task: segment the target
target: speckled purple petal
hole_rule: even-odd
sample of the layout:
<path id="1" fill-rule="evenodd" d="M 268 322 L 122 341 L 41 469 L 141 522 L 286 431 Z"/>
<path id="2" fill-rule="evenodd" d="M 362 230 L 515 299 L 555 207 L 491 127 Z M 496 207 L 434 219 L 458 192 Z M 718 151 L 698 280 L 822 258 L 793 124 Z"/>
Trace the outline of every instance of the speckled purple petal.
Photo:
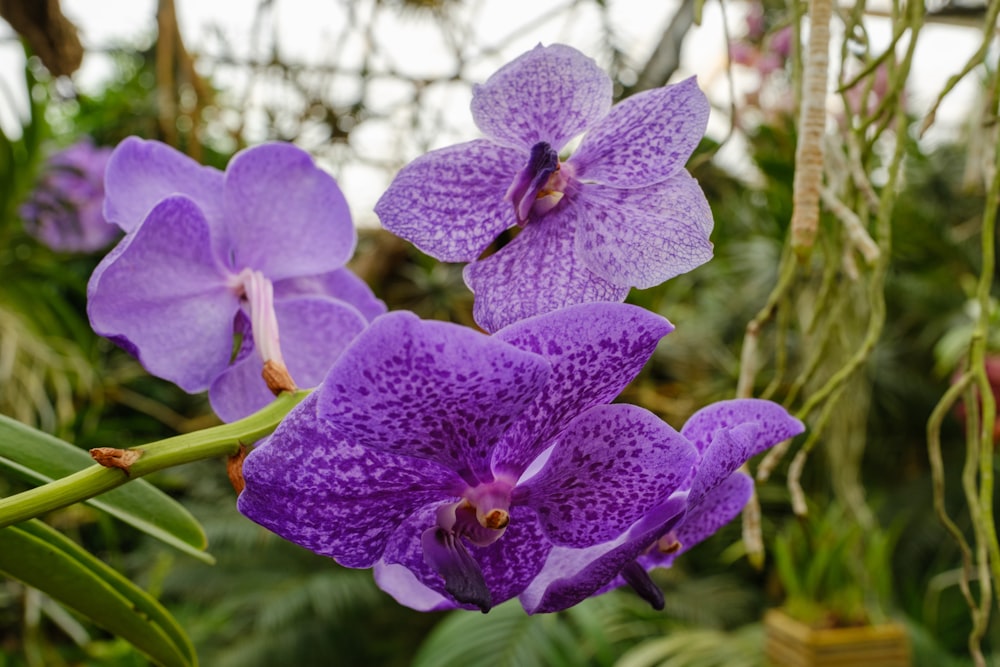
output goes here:
<path id="1" fill-rule="evenodd" d="M 466 544 L 469 553 L 480 567 L 495 606 L 519 594 L 538 573 L 553 546 L 544 536 L 533 513 L 523 507 L 511 507 L 511 520 L 503 536 L 489 546 L 479 547 Z M 444 580 L 426 564 L 420 542 L 423 530 L 434 525 L 436 506 L 422 508 L 396 530 L 386 547 L 383 561 L 387 564 L 399 564 L 410 570 L 419 583 L 449 600 L 450 596 L 444 590 Z M 404 589 L 398 588 L 389 592 L 403 604 L 417 608 L 427 600 L 426 593 L 417 589 L 417 595 L 412 604 Z M 468 609 L 478 609 L 474 606 L 453 604 Z"/>
<path id="2" fill-rule="evenodd" d="M 655 567 L 669 567 L 678 556 L 714 534 L 739 514 L 752 494 L 754 481 L 747 475 L 737 471 L 689 508 L 683 519 L 673 530 L 675 537 L 680 544 L 680 549 L 667 554 L 654 548 L 637 560 L 648 569 Z"/>
<path id="3" fill-rule="evenodd" d="M 345 567 L 370 568 L 380 558 L 393 531 L 417 510 L 431 503 L 458 500 L 452 492 L 462 484 L 451 472 L 428 460 L 407 458 L 350 444 L 339 439 L 316 414 L 317 396 L 314 392 L 289 414 L 271 437 L 247 455 L 243 470 L 246 486 L 238 500 L 238 508 L 244 515 L 279 535 L 317 553 L 332 557 Z"/>
<path id="4" fill-rule="evenodd" d="M 621 189 L 597 185 L 583 187 L 578 202 L 582 223 L 575 240 L 575 250 L 592 272 L 613 284 L 644 289 L 658 285 L 673 277 L 698 267 L 712 258 L 712 243 L 708 240 L 713 227 L 712 212 L 703 192 L 695 179 L 682 170 L 664 182 L 640 189 Z"/>
<path id="5" fill-rule="evenodd" d="M 576 212 L 572 206 L 565 206 L 528 225 L 513 241 L 488 258 L 467 265 L 463 273 L 466 283 L 475 294 L 473 315 L 477 323 L 490 333 L 519 320 L 567 306 L 592 302 L 622 302 L 628 294 L 628 287 L 615 286 L 591 272 L 573 252 Z"/>
<path id="6" fill-rule="evenodd" d="M 510 423 L 529 405 L 548 380 L 551 366 L 544 359 L 467 328 L 450 323 L 423 321 L 402 310 L 378 317 L 335 364 L 320 390 L 319 412 L 349 441 L 384 451 L 433 460 L 456 471 L 472 483 L 493 478 L 490 466 L 492 448 Z"/>
<path id="7" fill-rule="evenodd" d="M 276 300 L 275 307 L 283 356 L 290 374 L 299 388 L 311 388 L 319 385 L 334 362 L 355 337 L 364 329 L 367 323 L 358 311 L 345 303 L 324 297 L 311 296 Z M 274 398 L 261 376 L 263 366 L 258 353 L 246 355 L 228 367 L 212 384 L 209 393 L 212 408 L 223 421 L 231 422 L 250 415 L 268 405 Z"/>
<path id="8" fill-rule="evenodd" d="M 290 144 L 269 143 L 242 150 L 232 160 L 226 170 L 224 197 L 226 216 L 226 236 L 232 245 L 234 269 L 250 268 L 261 271 L 273 282 L 286 278 L 324 273 L 341 268 L 354 252 L 356 234 L 346 201 L 333 178 L 315 165 L 309 154 Z"/>
<path id="9" fill-rule="evenodd" d="M 200 165 L 192 159 L 164 143 L 129 137 L 117 145 L 106 168 L 104 214 L 108 221 L 116 224 L 127 232 L 133 231 L 145 218 L 155 205 L 168 196 L 182 194 L 195 201 L 212 228 L 220 224 L 222 217 L 222 195 L 223 173 L 216 169 Z"/>
<path id="10" fill-rule="evenodd" d="M 693 77 L 677 84 L 641 92 L 617 104 L 606 117 L 588 131 L 578 150 L 571 158 L 579 179 L 623 188 L 638 188 L 660 182 L 680 171 L 703 136 L 707 125 L 710 107 L 707 99 Z"/>
<path id="11" fill-rule="evenodd" d="M 661 338 L 674 329 L 665 318 L 630 304 L 595 303 L 572 306 L 517 322 L 497 332 L 494 337 L 527 351 L 542 355 L 552 364 L 552 373 L 546 387 L 508 431 L 494 453 L 493 471 L 507 471 L 517 478 L 564 427 L 586 408 L 610 402 L 632 381 L 649 359 Z"/>
<path id="12" fill-rule="evenodd" d="M 539 473 L 516 487 L 513 502 L 529 506 L 537 512 L 546 535 L 557 545 L 574 547 L 587 547 L 616 538 L 640 518 L 691 479 L 698 453 L 689 442 L 655 415 L 641 408 L 625 404 L 592 407 L 572 421 L 559 436 L 548 462 Z"/>
<path id="13" fill-rule="evenodd" d="M 238 297 L 226 285 L 226 276 L 211 250 L 209 225 L 195 203 L 186 197 L 172 196 L 160 202 L 133 233 L 125 238 L 96 268 L 88 285 L 88 313 L 92 327 L 99 335 L 111 338 L 136 354 L 145 368 L 152 374 L 171 381 L 190 393 L 203 391 L 228 364 L 232 349 L 233 319 L 239 307 Z"/>
<path id="14" fill-rule="evenodd" d="M 512 202 L 505 200 L 505 193 L 528 156 L 527 151 L 504 147 L 487 140 L 478 140 L 433 151 L 418 158 L 400 170 L 374 209 L 386 229 L 409 241 L 426 253 L 442 261 L 453 262 L 466 262 L 476 260 L 500 232 L 517 224 Z"/>
<path id="15" fill-rule="evenodd" d="M 612 83 L 609 76 L 591 59 L 572 47 L 555 44 L 547 47 L 539 45 L 503 66 L 483 84 L 474 86 L 471 107 L 474 121 L 484 134 L 503 144 L 528 149 L 537 142 L 547 142 L 558 151 L 573 137 L 587 129 L 607 113 L 612 101 Z"/>
<path id="16" fill-rule="evenodd" d="M 804 432 L 804 425 L 792 416 L 781 406 L 770 401 L 759 399 L 735 399 L 715 403 L 699 410 L 685 424 L 680 432 L 696 446 L 703 456 L 691 492 L 691 504 L 697 504 L 702 496 L 720 484 L 749 459 L 782 441 Z"/>
<path id="17" fill-rule="evenodd" d="M 626 533 L 611 541 L 584 549 L 575 549 L 567 547 L 554 547 L 540 572 L 518 597 L 528 614 L 560 611 L 579 603 L 591 596 L 621 585 L 616 579 L 622 568 L 633 560 L 663 533 L 669 530 L 682 518 L 687 501 L 682 495 L 668 500 L 646 514 L 644 518 Z"/>
<path id="18" fill-rule="evenodd" d="M 347 303 L 357 309 L 368 322 L 386 312 L 386 304 L 375 296 L 370 287 L 350 270 L 343 268 L 321 274 L 291 278 L 274 282 L 274 297 L 276 301 L 296 296 L 320 295 L 330 297 Z"/>

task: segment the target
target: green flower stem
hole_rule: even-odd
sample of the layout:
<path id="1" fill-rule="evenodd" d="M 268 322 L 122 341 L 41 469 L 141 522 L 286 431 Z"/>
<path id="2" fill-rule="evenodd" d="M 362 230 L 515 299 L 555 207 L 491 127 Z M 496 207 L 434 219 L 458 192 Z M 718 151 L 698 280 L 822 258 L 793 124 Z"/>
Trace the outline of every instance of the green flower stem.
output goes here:
<path id="1" fill-rule="evenodd" d="M 0 528 L 8 526 L 93 497 L 150 473 L 199 460 L 232 455 L 237 452 L 241 443 L 250 444 L 272 433 L 284 417 L 307 395 L 307 390 L 281 395 L 264 409 L 239 421 L 202 430 L 135 447 L 128 450 L 142 452 L 141 456 L 126 471 L 96 464 L 70 475 L 35 488 L 0 500 Z"/>

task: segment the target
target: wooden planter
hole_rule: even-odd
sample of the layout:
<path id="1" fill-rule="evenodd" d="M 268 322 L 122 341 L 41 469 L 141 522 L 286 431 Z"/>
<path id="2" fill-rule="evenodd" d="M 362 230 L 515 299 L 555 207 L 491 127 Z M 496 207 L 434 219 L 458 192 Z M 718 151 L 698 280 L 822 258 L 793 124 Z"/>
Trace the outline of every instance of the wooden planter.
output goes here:
<path id="1" fill-rule="evenodd" d="M 765 656 L 772 667 L 911 667 L 911 661 L 908 638 L 904 628 L 894 622 L 882 625 L 846 628 L 814 629 L 779 610 L 771 609 L 765 615 Z"/>

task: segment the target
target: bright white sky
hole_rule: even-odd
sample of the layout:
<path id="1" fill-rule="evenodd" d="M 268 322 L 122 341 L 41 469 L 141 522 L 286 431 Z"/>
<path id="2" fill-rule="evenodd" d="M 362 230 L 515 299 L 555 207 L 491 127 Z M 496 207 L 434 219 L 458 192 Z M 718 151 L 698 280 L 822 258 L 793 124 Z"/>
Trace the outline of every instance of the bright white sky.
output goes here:
<path id="1" fill-rule="evenodd" d="M 564 4 L 534 0 L 472 0 L 467 4 L 478 18 L 472 42 L 497 48 L 497 58 L 482 62 L 466 73 L 482 81 L 502 63 L 540 42 L 565 42 L 591 54 L 602 37 L 597 17 L 576 11 L 574 21 L 542 18 L 549 8 Z M 328 62 L 333 49 L 333 37 L 346 20 L 344 3 L 309 0 L 275 0 L 277 38 L 282 56 L 296 62 Z M 85 48 L 134 43 L 155 33 L 156 0 L 63 0 L 64 11 L 81 29 Z M 230 44 L 246 56 L 256 2 L 248 0 L 175 0 L 182 33 L 191 52 L 217 52 L 219 30 Z M 972 52 L 979 38 L 969 29 L 930 25 L 922 32 L 915 67 L 917 73 L 908 103 L 917 111 L 927 109 L 949 76 L 958 71 Z M 725 47 L 719 3 L 707 2 L 702 25 L 687 36 L 679 79 L 695 74 L 720 109 L 728 108 L 728 86 L 723 75 Z M 432 75 L 447 71 L 452 62 L 428 35 L 433 34 L 418 18 L 390 18 L 378 24 L 379 38 L 392 45 L 393 65 L 410 72 Z M 675 11 L 678 1 L 608 0 L 616 32 L 629 47 L 634 61 L 640 64 L 653 49 L 660 34 Z M 22 54 L 6 25 L 0 24 L 0 129 L 16 133 L 13 113 L 23 113 Z M 370 221 L 375 200 L 386 184 L 361 171 L 337 174 L 358 222 Z M 970 76 L 939 111 L 939 137 L 952 133 L 965 119 L 973 105 L 976 83 Z M 445 124 L 452 130 L 441 145 L 478 136 L 468 113 L 468 91 L 463 91 L 444 105 Z M 95 89 L 110 72 L 110 62 L 96 49 L 88 54 L 75 82 L 84 90 Z M 874 49 L 879 51 L 888 41 L 892 29 L 887 20 L 871 19 L 868 26 Z M 727 2 L 730 33 L 740 35 L 745 3 Z M 720 137 L 726 133 L 729 118 L 714 112 L 708 132 Z M 362 0 L 353 4 L 362 13 L 370 8 L 372 0 Z M 730 150 L 729 160 L 739 161 L 738 144 Z"/>

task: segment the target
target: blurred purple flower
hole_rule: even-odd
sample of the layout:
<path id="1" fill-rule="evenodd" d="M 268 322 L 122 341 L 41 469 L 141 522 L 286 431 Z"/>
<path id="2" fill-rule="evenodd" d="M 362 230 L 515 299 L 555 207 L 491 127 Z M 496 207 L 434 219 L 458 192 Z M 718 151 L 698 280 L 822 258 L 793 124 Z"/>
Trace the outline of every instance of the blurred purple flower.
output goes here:
<path id="1" fill-rule="evenodd" d="M 665 319 L 634 306 L 605 303 L 574 306 L 521 321 L 490 336 L 448 323 L 421 321 L 406 312 L 389 313 L 373 322 L 337 360 L 323 384 L 285 419 L 274 434 L 248 455 L 244 467 L 246 486 L 237 504 L 243 514 L 289 540 L 355 569 L 377 566 L 377 583 L 402 603 L 423 610 L 457 607 L 487 609 L 519 594 L 535 578 L 553 548 L 581 549 L 617 538 L 657 502 L 690 484 L 698 451 L 691 443 L 648 411 L 626 404 L 608 404 L 640 370 L 662 336 L 673 328 Z"/>
<path id="2" fill-rule="evenodd" d="M 247 149 L 235 155 L 224 172 L 198 164 L 165 144 L 133 138 L 124 140 L 114 151 L 107 168 L 105 215 L 128 233 L 95 270 L 88 286 L 88 311 L 93 329 L 133 353 L 151 373 L 173 382 L 190 393 L 208 389 L 213 408 L 224 421 L 232 421 L 260 409 L 273 398 L 260 374 L 264 361 L 281 362 L 301 386 L 317 386 L 338 354 L 384 307 L 361 280 L 342 267 L 353 252 L 356 236 L 346 202 L 332 177 L 316 167 L 309 155 L 292 145 L 273 143 Z M 234 356 L 234 335 L 240 344 Z"/>
<path id="3" fill-rule="evenodd" d="M 737 470 L 749 459 L 782 441 L 800 434 L 804 429 L 803 423 L 788 414 L 780 405 L 761 399 L 737 399 L 714 403 L 695 413 L 680 432 L 698 451 L 697 471 L 690 484 L 670 495 L 661 497 L 628 532 L 607 543 L 584 549 L 555 548 L 550 553 L 544 568 L 521 595 L 520 600 L 529 613 L 555 611 L 577 603 L 592 595 L 628 584 L 658 609 L 663 607 L 662 594 L 646 573 L 654 567 L 669 566 L 677 556 L 713 534 L 740 512 L 752 493 L 753 479 Z"/>
<path id="4" fill-rule="evenodd" d="M 116 226 L 105 221 L 102 210 L 104 198 L 104 172 L 112 149 L 94 146 L 90 140 L 86 139 L 53 154 L 47 160 L 35 189 L 18 211 L 29 234 L 53 250 L 63 252 L 92 252 L 108 246 L 121 232 Z"/>
<path id="5" fill-rule="evenodd" d="M 506 65 L 473 90 L 472 117 L 487 137 L 427 153 L 402 169 L 375 207 L 385 227 L 441 261 L 469 262 L 463 276 L 475 294 L 474 317 L 483 328 L 492 332 L 517 320 L 572 304 L 597 301 L 623 301 L 630 287 L 650 287 L 699 266 L 711 257 L 712 214 L 701 188 L 683 167 L 705 131 L 710 105 L 693 78 L 672 86 L 641 92 L 612 107 L 612 81 L 594 62 L 570 46 L 539 46 Z M 514 240 L 486 259 L 478 259 L 502 231 L 514 226 L 524 227 Z M 581 145 L 566 162 L 558 157 L 573 137 L 585 132 Z"/>

